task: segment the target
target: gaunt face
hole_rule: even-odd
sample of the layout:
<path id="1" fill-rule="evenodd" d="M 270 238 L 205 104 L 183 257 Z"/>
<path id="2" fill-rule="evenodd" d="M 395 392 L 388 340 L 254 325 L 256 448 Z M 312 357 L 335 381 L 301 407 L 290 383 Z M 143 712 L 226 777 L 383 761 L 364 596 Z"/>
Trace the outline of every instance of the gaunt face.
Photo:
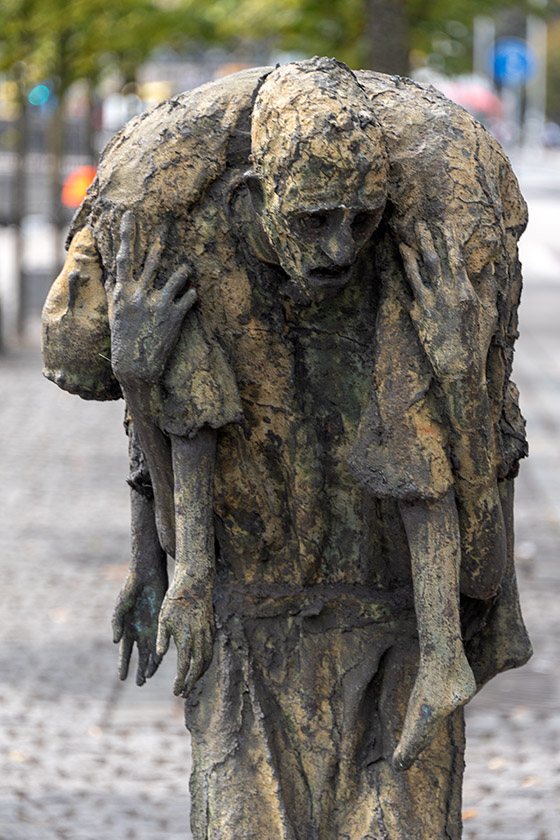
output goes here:
<path id="1" fill-rule="evenodd" d="M 351 280 L 358 255 L 367 243 L 378 226 L 382 216 L 385 202 L 383 198 L 378 204 L 354 202 L 349 206 L 342 204 L 337 206 L 296 208 L 285 219 L 286 241 L 281 263 L 292 278 L 301 281 L 310 292 L 333 291 L 342 288 Z"/>
<path id="2" fill-rule="evenodd" d="M 373 189 L 356 189 L 355 180 L 344 182 L 339 179 L 327 193 L 313 195 L 309 188 L 299 191 L 292 189 L 271 207 L 266 203 L 264 219 L 266 229 L 281 266 L 288 275 L 303 299 L 313 300 L 334 294 L 346 286 L 355 275 L 358 257 L 379 225 L 384 211 L 386 199 L 385 184 L 376 182 Z"/>

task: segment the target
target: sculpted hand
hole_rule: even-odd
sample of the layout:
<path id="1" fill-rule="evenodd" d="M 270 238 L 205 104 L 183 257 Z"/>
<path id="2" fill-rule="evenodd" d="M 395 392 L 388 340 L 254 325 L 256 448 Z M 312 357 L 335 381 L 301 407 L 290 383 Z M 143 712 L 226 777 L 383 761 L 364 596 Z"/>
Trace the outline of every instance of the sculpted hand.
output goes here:
<path id="1" fill-rule="evenodd" d="M 444 253 L 437 253 L 431 234 L 425 222 L 416 223 L 417 241 L 414 248 L 401 242 L 400 250 L 413 298 L 409 311 L 421 342 L 436 374 L 440 381 L 451 380 L 479 383 L 484 380 L 487 353 L 498 319 L 498 315 L 490 283 L 481 284 L 478 295 L 470 281 L 453 231 L 446 231 Z"/>
<path id="2" fill-rule="evenodd" d="M 159 612 L 168 585 L 167 572 L 163 567 L 149 572 L 138 572 L 130 571 L 118 597 L 113 616 L 112 624 L 115 644 L 120 642 L 119 659 L 119 674 L 121 681 L 126 679 L 134 643 L 137 644 L 139 658 L 136 679 L 137 686 L 144 684 L 145 680 L 153 675 L 161 662 L 162 656 L 156 653 L 156 642 Z"/>
<path id="3" fill-rule="evenodd" d="M 136 224 L 132 211 L 126 211 L 121 222 L 121 243 L 117 258 L 117 276 L 109 311 L 111 326 L 111 353 L 114 372 L 121 385 L 154 384 L 159 379 L 179 334 L 185 315 L 197 300 L 196 290 L 188 288 L 189 274 L 188 266 L 182 266 L 159 288 L 158 277 L 164 244 L 164 231 L 160 228 L 151 247 L 139 277 L 134 278 L 134 250 L 136 234 Z"/>
<path id="4" fill-rule="evenodd" d="M 198 680 L 209 666 L 213 654 L 214 618 L 211 591 L 210 586 L 200 594 L 195 594 L 185 586 L 175 582 L 167 593 L 160 614 L 156 651 L 161 657 L 167 652 L 171 635 L 174 639 L 177 650 L 177 672 L 173 690 L 175 695 L 188 696 Z"/>

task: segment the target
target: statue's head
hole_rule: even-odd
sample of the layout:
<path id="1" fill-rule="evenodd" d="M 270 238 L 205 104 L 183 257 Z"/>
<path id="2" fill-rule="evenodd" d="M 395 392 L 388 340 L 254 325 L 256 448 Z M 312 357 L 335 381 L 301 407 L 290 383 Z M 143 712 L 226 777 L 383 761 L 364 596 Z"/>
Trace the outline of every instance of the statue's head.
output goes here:
<path id="1" fill-rule="evenodd" d="M 304 299 L 312 299 L 344 287 L 352 277 L 358 256 L 379 224 L 385 205 L 387 190 L 387 159 L 384 139 L 371 109 L 370 101 L 350 70 L 335 60 L 313 59 L 278 68 L 266 78 L 256 97 L 252 118 L 252 156 L 254 168 L 247 178 L 253 204 L 280 264 Z"/>

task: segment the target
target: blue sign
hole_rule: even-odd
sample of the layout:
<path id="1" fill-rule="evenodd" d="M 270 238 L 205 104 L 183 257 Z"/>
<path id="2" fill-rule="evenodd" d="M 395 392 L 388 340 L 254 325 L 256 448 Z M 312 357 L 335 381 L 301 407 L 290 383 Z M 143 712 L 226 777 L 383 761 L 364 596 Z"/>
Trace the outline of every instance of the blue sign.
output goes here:
<path id="1" fill-rule="evenodd" d="M 538 68 L 538 59 L 528 43 L 520 38 L 510 37 L 505 37 L 497 40 L 489 57 L 491 71 L 497 83 L 510 87 L 516 87 L 525 84 L 533 78 Z"/>
<path id="2" fill-rule="evenodd" d="M 44 84 L 40 84 L 36 86 L 29 92 L 28 99 L 31 104 L 36 106 L 45 104 L 48 100 L 51 94 L 49 87 Z"/>

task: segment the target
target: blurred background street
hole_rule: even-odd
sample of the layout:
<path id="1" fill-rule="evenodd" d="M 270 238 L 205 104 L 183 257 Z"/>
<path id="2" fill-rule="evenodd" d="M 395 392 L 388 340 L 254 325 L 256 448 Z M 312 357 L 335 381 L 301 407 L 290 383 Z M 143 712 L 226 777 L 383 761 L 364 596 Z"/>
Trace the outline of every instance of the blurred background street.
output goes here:
<path id="1" fill-rule="evenodd" d="M 123 403 L 86 403 L 61 391 L 41 377 L 38 324 L 43 299 L 61 263 L 64 232 L 92 174 L 99 150 L 129 117 L 167 96 L 246 66 L 283 62 L 319 53 L 333 55 L 354 65 L 407 74 L 436 85 L 476 114 L 505 144 L 529 204 L 530 225 L 520 244 L 525 280 L 514 375 L 520 389 L 531 449 L 517 482 L 516 557 L 522 604 L 536 653 L 526 668 L 497 677 L 468 707 L 464 815 L 464 840 L 558 840 L 560 833 L 560 241 L 560 0 L 509 3 L 453 0 L 420 3 L 385 0 L 339 0 L 327 5 L 305 0 L 211 0 L 120 0 L 109 7 L 107 0 L 9 0 L 0 34 L 0 587 L 0 840 L 186 840 L 188 833 L 189 739 L 182 720 L 182 703 L 171 695 L 175 657 L 171 651 L 156 676 L 141 688 L 118 680 L 110 627 L 111 609 L 128 567 L 128 504 L 126 439 L 122 427 Z M 498 44 L 510 42 L 501 64 Z"/>

